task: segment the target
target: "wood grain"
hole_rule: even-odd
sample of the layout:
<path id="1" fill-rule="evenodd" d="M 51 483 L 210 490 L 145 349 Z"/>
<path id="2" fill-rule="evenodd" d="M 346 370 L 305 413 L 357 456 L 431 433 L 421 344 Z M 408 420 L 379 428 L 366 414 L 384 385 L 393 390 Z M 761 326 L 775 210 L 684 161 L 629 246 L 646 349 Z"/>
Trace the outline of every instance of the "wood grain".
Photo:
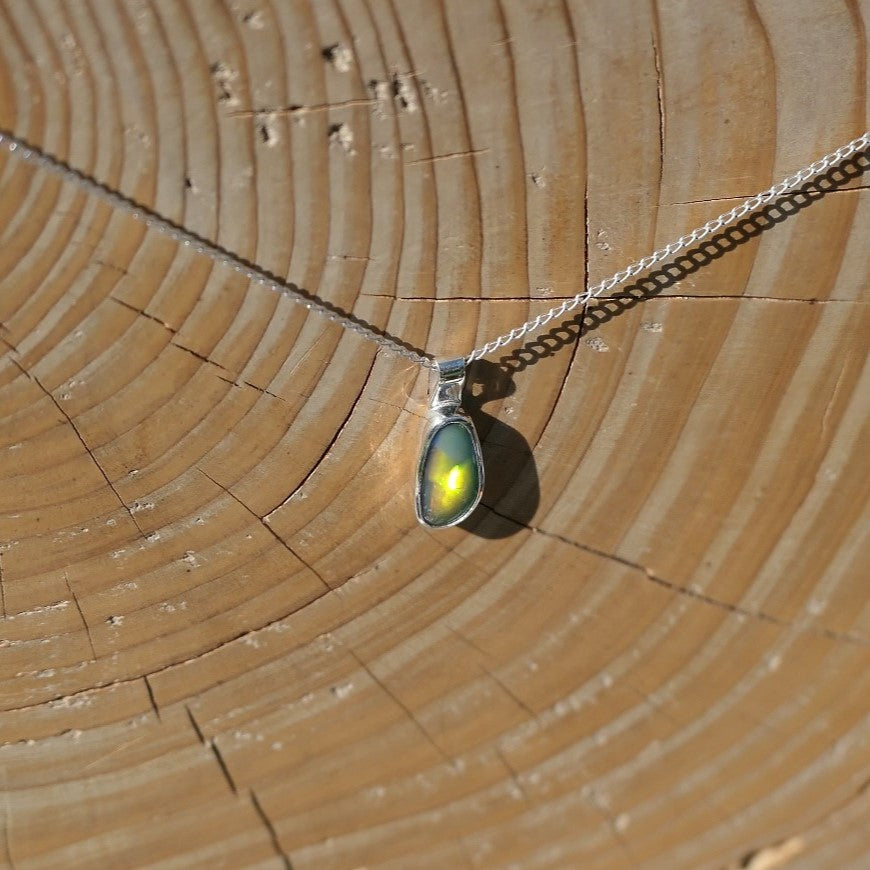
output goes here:
<path id="1" fill-rule="evenodd" d="M 814 186 L 711 240 L 623 292 L 469 372 L 469 401 L 482 433 L 490 480 L 481 509 L 461 528 L 430 533 L 414 521 L 411 480 L 426 404 L 426 375 L 35 168 L 0 157 L 0 768 L 3 772 L 0 861 L 11 867 L 788 867 L 863 866 L 870 862 L 870 595 L 870 296 L 868 154 Z M 753 3 L 364 0 L 3 1 L 0 5 L 0 125 L 182 225 L 435 356 L 465 353 L 860 134 L 868 127 L 867 1 L 759 0 Z"/>

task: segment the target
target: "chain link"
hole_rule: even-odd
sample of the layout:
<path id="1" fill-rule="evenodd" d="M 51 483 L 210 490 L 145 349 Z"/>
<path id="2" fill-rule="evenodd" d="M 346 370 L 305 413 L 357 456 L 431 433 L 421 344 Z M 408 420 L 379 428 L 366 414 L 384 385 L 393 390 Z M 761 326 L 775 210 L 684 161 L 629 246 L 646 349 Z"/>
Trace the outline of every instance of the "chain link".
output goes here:
<path id="1" fill-rule="evenodd" d="M 540 328 L 553 319 L 560 319 L 580 306 L 637 276 L 689 246 L 724 228 L 737 222 L 749 213 L 796 188 L 858 152 L 870 147 L 870 130 L 863 135 L 844 145 L 764 191 L 753 196 L 731 209 L 649 255 L 632 263 L 608 278 L 502 335 L 474 349 L 465 359 L 469 363 L 482 358 Z"/>
<path id="2" fill-rule="evenodd" d="M 253 283 L 267 288 L 373 342 L 388 352 L 411 360 L 427 368 L 438 368 L 433 358 L 374 328 L 357 317 L 345 313 L 305 292 L 293 284 L 281 280 L 230 251 L 179 226 L 10 133 L 0 130 L 0 145 L 16 156 L 72 183 L 186 247 L 211 258 L 214 262 L 227 265 Z M 560 320 L 579 307 L 637 276 L 689 246 L 726 227 L 734 224 L 750 213 L 791 191 L 855 154 L 870 147 L 870 130 L 760 193 L 650 254 L 630 264 L 606 279 L 473 350 L 466 358 L 467 363 L 480 359 L 544 326 L 552 320 Z"/>
<path id="3" fill-rule="evenodd" d="M 330 304 L 317 299 L 291 283 L 283 281 L 254 264 L 214 243 L 183 228 L 66 164 L 62 161 L 8 132 L 0 130 L 0 146 L 29 164 L 39 167 L 73 184 L 195 252 L 207 256 L 217 263 L 227 265 L 253 283 L 271 290 L 380 346 L 388 352 L 411 360 L 424 367 L 433 368 L 437 365 L 433 358 L 376 329 L 353 315 L 344 313 Z"/>

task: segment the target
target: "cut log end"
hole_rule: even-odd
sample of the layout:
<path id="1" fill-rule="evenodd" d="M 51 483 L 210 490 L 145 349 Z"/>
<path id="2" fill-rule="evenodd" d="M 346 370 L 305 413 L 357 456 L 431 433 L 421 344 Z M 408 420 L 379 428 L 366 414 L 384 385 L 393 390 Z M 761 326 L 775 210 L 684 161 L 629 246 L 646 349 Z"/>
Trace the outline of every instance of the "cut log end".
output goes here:
<path id="1" fill-rule="evenodd" d="M 870 215 L 866 153 L 644 274 L 469 367 L 464 403 L 481 437 L 486 482 L 480 507 L 457 528 L 428 530 L 415 521 L 414 486 L 430 373 L 89 196 L 74 185 L 5 153 L 0 156 L 0 672 L 1 862 L 18 867 L 150 865 L 341 867 L 817 867 L 867 864 L 870 503 L 870 302 L 866 252 Z M 426 354 L 454 358 L 559 304 L 866 130 L 867 7 L 796 0 L 741 4 L 452 2 L 58 4 L 11 0 L 0 7 L 0 126 L 201 237 Z"/>

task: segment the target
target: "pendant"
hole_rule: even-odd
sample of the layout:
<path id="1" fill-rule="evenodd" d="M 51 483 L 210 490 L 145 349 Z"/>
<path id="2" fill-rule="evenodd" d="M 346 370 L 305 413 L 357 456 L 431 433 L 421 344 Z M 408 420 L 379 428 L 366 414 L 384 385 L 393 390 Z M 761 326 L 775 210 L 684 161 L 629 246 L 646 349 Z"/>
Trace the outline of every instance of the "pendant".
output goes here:
<path id="1" fill-rule="evenodd" d="M 461 408 L 461 397 L 465 376 L 465 358 L 438 361 L 438 382 L 433 395 L 416 474 L 415 501 L 417 518 L 425 526 L 435 528 L 455 525 L 467 518 L 479 502 L 483 492 L 484 472 L 480 443 L 471 419 Z"/>

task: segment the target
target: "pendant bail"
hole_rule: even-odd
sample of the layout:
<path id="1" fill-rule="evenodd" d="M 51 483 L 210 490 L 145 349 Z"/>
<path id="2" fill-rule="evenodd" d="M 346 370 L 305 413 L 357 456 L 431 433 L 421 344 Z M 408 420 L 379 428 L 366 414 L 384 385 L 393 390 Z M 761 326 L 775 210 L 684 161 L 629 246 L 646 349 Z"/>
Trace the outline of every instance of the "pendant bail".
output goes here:
<path id="1" fill-rule="evenodd" d="M 437 367 L 438 379 L 430 405 L 432 410 L 437 410 L 446 414 L 460 407 L 466 370 L 466 362 L 464 357 L 437 360 Z"/>

